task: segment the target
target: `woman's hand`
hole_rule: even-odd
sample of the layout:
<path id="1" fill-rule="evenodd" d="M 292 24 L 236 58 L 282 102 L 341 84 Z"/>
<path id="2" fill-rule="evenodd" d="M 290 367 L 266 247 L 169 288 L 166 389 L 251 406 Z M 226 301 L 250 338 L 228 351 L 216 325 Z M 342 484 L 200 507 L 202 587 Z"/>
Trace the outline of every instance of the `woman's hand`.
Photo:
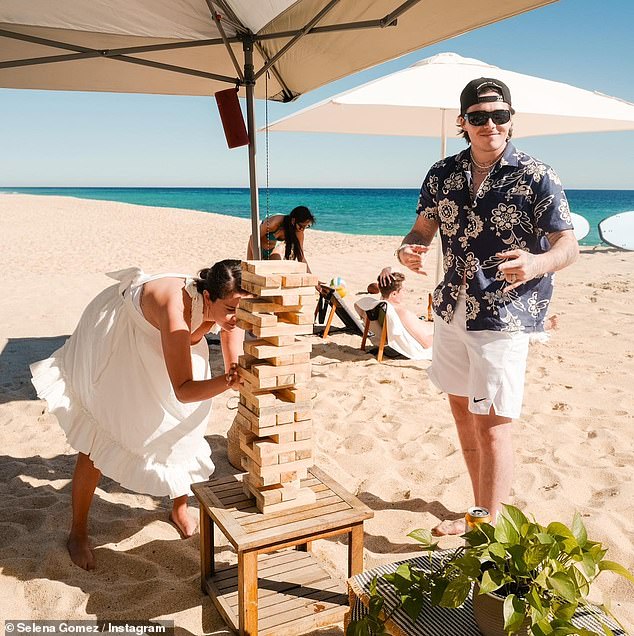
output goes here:
<path id="1" fill-rule="evenodd" d="M 225 375 L 225 380 L 227 388 L 236 389 L 243 381 L 238 372 L 238 366 L 236 363 L 232 363 L 228 371 Z"/>

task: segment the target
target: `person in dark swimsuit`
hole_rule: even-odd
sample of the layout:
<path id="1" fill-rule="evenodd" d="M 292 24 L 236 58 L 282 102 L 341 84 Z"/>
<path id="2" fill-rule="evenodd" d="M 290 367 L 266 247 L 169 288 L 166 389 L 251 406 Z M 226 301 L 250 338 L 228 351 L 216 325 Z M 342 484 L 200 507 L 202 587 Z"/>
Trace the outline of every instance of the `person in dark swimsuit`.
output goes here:
<path id="1" fill-rule="evenodd" d="M 311 271 L 305 258 L 303 247 L 304 237 L 304 231 L 315 223 L 315 218 L 306 206 L 298 206 L 287 215 L 274 215 L 266 218 L 260 225 L 260 236 L 262 256 L 263 260 L 283 259 L 288 260 L 296 260 L 307 264 L 309 273 Z M 254 260 L 252 241 L 250 237 L 247 252 L 247 260 Z M 281 244 L 285 245 L 282 251 Z"/>

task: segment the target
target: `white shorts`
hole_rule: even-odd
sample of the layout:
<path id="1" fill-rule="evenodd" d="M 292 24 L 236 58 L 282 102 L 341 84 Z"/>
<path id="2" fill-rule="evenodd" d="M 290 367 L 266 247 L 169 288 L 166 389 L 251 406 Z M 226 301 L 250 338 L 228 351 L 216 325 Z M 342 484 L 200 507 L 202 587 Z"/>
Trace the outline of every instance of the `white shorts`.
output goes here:
<path id="1" fill-rule="evenodd" d="M 452 322 L 447 324 L 440 316 L 434 315 L 434 331 L 432 364 L 428 371 L 431 381 L 442 391 L 452 395 L 467 397 L 469 401 L 469 411 L 480 416 L 489 414 L 492 406 L 496 415 L 515 419 L 520 416 L 522 406 L 529 335 L 523 332 L 477 331 L 467 331 L 465 294 L 461 290 Z"/>

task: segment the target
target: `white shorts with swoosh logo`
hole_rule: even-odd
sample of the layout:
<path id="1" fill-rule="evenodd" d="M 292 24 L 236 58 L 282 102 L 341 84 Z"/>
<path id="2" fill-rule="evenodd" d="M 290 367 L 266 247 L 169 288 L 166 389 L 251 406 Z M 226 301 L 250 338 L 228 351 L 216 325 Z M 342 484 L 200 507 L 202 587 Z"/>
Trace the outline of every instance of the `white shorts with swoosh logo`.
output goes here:
<path id="1" fill-rule="evenodd" d="M 441 318 L 434 314 L 434 332 L 432 364 L 428 371 L 430 379 L 442 392 L 469 398 L 469 411 L 480 416 L 489 414 L 492 406 L 496 415 L 513 419 L 520 417 L 523 398 L 526 364 L 530 336 L 525 332 L 467 331 L 465 293 L 461 290 L 451 323 L 447 323 Z"/>

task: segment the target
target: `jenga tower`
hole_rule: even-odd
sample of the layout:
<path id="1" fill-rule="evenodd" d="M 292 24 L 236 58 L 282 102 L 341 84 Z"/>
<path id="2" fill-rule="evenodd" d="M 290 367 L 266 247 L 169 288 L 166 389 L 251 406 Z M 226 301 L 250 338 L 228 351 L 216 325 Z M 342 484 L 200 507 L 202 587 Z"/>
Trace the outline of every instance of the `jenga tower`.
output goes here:
<path id="1" fill-rule="evenodd" d="M 242 262 L 242 288 L 257 298 L 241 298 L 237 312 L 238 326 L 255 334 L 258 339 L 244 341 L 245 354 L 239 358 L 239 372 L 245 382 L 240 387 L 240 402 L 235 420 L 238 425 L 243 468 L 248 471 L 243 480 L 245 493 L 255 497 L 258 509 L 262 512 L 276 511 L 315 502 L 315 494 L 310 488 L 300 488 L 300 480 L 307 477 L 307 469 L 313 465 L 312 417 L 310 394 L 306 386 L 311 377 L 310 360 L 311 343 L 298 341 L 296 335 L 312 333 L 317 277 L 307 273 L 306 264 L 293 261 L 271 260 Z"/>

